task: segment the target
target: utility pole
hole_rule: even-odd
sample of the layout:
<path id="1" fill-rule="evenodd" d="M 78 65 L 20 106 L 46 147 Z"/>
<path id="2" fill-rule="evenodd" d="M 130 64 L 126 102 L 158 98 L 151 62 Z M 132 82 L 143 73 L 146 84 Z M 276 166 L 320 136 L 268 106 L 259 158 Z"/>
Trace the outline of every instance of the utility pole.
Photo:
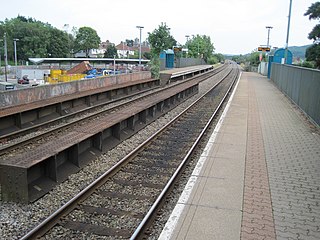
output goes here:
<path id="1" fill-rule="evenodd" d="M 270 26 L 266 26 L 267 30 L 268 28 L 268 33 L 267 44 L 267 48 L 269 48 L 269 44 L 270 34 L 270 30 L 274 27 Z"/>
<path id="2" fill-rule="evenodd" d="M 17 55 L 16 42 L 20 40 L 18 39 L 13 39 L 14 43 L 14 52 L 15 56 L 14 54 L 15 60 L 15 74 L 17 78 Z"/>
<path id="3" fill-rule="evenodd" d="M 2 45 L 0 48 L 0 69 L 1 71 L 1 66 L 2 66 L 1 62 L 2 56 L 1 57 L 2 53 Z M 0 42 L 3 42 L 2 38 L 1 40 L 0 38 Z"/>
<path id="4" fill-rule="evenodd" d="M 7 80 L 7 67 L 8 63 L 7 58 L 7 46 L 6 33 L 4 33 L 4 52 L 5 68 L 5 80 L 7 83 L 8 78 Z"/>
<path id="5" fill-rule="evenodd" d="M 186 42 L 187 51 L 188 51 L 188 47 L 187 44 L 189 40 L 190 35 L 189 37 L 189 35 L 185 35 L 186 39 L 187 39 Z M 186 52 L 186 59 L 188 56 L 188 52 Z"/>
<path id="6" fill-rule="evenodd" d="M 284 59 L 284 64 L 286 64 L 287 63 L 288 49 L 289 33 L 290 29 L 291 11 L 292 5 L 292 0 L 290 0 L 289 12 L 288 21 L 287 33 L 286 42 L 285 50 Z"/>
<path id="7" fill-rule="evenodd" d="M 113 75 L 115 75 L 116 68 L 115 63 L 116 65 L 115 57 L 116 57 L 114 54 L 113 65 Z"/>
<path id="8" fill-rule="evenodd" d="M 144 27 L 142 26 L 137 26 L 135 27 L 140 29 L 140 38 L 139 43 L 140 41 L 139 52 L 139 68 L 141 65 L 141 44 L 142 30 Z"/>

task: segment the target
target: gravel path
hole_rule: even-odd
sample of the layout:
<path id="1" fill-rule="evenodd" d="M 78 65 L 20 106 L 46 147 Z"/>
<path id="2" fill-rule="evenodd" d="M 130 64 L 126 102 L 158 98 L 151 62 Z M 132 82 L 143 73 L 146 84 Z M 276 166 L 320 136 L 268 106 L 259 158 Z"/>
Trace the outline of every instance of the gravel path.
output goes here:
<path id="1" fill-rule="evenodd" d="M 33 203 L 27 204 L 0 202 L 0 238 L 4 240 L 8 239 L 18 239 L 29 231 L 70 199 L 84 188 L 96 178 L 109 169 L 120 160 L 154 133 L 182 111 L 201 94 L 207 91 L 216 82 L 215 80 L 224 73 L 220 73 L 213 77 L 201 83 L 200 82 L 199 93 L 192 97 L 177 107 L 146 127 L 130 138 L 123 142 L 113 149 L 100 156 L 77 173 L 72 175 L 64 182 L 58 185 L 42 198 Z M 82 239 L 87 239 L 88 235 L 83 234 L 84 238 Z"/>

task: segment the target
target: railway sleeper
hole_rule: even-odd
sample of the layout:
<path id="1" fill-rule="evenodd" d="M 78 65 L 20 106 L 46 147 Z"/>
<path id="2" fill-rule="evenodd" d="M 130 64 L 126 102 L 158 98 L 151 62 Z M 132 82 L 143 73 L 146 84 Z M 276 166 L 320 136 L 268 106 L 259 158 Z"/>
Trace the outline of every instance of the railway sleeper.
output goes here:
<path id="1" fill-rule="evenodd" d="M 86 223 L 75 221 L 65 221 L 59 224 L 59 225 L 72 230 L 84 232 L 88 232 L 96 235 L 107 236 L 116 236 L 121 237 L 125 239 L 129 239 L 132 233 L 129 230 L 116 228 L 108 228 L 104 226 L 101 226 L 93 224 Z"/>

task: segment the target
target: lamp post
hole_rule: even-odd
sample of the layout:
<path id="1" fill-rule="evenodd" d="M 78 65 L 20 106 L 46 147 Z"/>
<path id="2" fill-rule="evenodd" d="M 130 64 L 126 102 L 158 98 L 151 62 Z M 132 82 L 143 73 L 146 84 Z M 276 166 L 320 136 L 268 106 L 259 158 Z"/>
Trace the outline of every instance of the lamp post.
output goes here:
<path id="1" fill-rule="evenodd" d="M 5 68 L 5 80 L 7 83 L 7 67 L 8 63 L 7 58 L 7 46 L 6 33 L 4 33 L 4 52 Z"/>
<path id="2" fill-rule="evenodd" d="M 16 42 L 20 40 L 19 39 L 15 39 L 17 38 L 13 39 L 14 43 L 14 50 L 15 64 L 15 74 L 17 78 L 17 53 L 16 46 Z"/>
<path id="3" fill-rule="evenodd" d="M 145 27 L 141 26 L 137 26 L 135 27 L 140 29 L 140 37 L 139 44 L 140 42 L 139 51 L 139 66 L 141 66 L 141 41 L 142 29 Z"/>
<path id="4" fill-rule="evenodd" d="M 284 57 L 284 65 L 287 61 L 288 49 L 289 33 L 290 29 L 291 11 L 292 5 L 292 0 L 290 0 L 289 10 L 288 21 L 287 32 L 286 43 Z"/>
<path id="5" fill-rule="evenodd" d="M 188 43 L 190 35 L 189 37 L 189 35 L 185 35 L 186 39 L 186 45 L 187 49 L 188 49 L 187 43 Z M 186 55 L 186 59 L 188 56 L 188 50 L 187 50 Z"/>
<path id="6" fill-rule="evenodd" d="M 115 63 L 116 65 L 115 56 L 115 55 L 114 54 L 113 65 L 113 75 L 115 75 L 116 68 Z"/>
<path id="7" fill-rule="evenodd" d="M 2 46 L 0 46 L 0 69 L 1 71 L 1 66 L 2 66 L 1 62 L 2 58 L 1 53 L 2 55 Z M 0 42 L 3 42 L 2 38 L 1 40 L 0 38 Z"/>
<path id="8" fill-rule="evenodd" d="M 270 26 L 266 26 L 267 30 L 268 28 L 268 33 L 267 44 L 267 48 L 269 48 L 269 44 L 270 34 L 270 30 L 274 27 Z"/>

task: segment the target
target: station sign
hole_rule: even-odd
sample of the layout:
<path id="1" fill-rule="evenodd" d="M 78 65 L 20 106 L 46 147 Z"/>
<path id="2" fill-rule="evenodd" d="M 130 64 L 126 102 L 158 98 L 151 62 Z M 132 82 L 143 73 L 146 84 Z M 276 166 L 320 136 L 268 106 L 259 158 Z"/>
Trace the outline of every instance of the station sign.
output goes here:
<path id="1" fill-rule="evenodd" d="M 174 46 L 173 48 L 174 52 L 178 52 L 182 51 L 182 47 Z"/>
<path id="2" fill-rule="evenodd" d="M 266 52 L 270 52 L 270 47 L 258 47 L 258 51 Z"/>

